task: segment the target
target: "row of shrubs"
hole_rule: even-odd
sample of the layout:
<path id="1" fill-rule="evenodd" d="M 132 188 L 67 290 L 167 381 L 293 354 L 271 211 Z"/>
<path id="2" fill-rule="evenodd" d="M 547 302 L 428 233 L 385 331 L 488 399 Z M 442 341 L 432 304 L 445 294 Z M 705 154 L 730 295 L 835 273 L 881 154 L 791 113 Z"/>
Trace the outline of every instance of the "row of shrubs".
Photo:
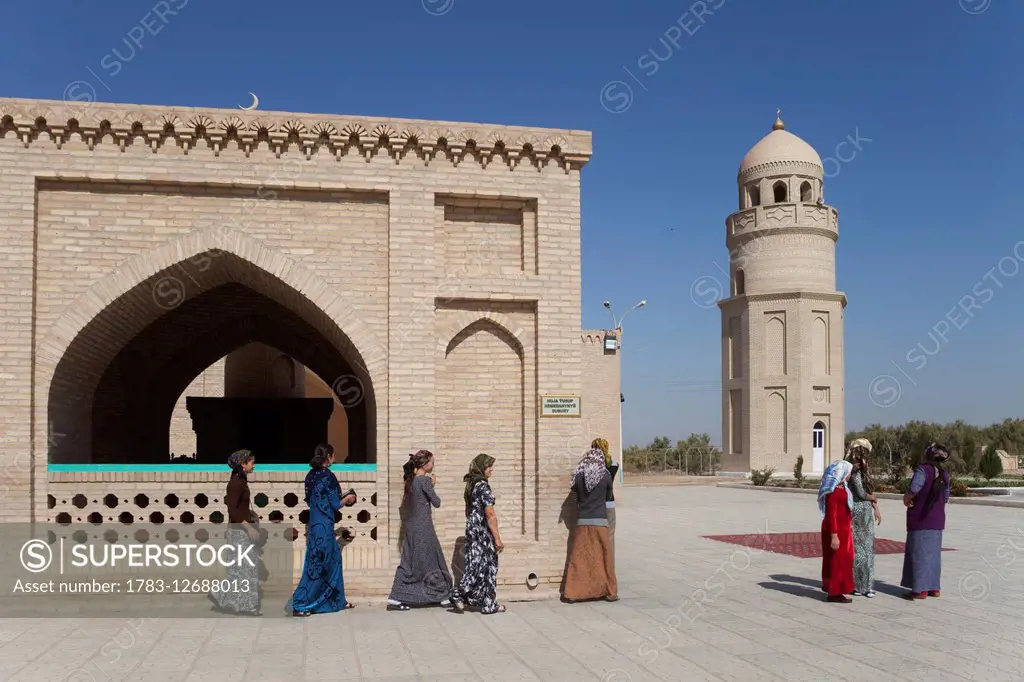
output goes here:
<path id="1" fill-rule="evenodd" d="M 951 496 L 958 497 L 967 497 L 969 489 L 985 487 L 984 483 L 953 477 L 951 481 Z M 903 478 L 894 485 L 889 483 L 875 483 L 875 492 L 906 494 L 909 490 L 911 478 Z M 773 467 L 768 467 L 763 469 L 755 469 L 751 471 L 751 483 L 756 486 L 767 486 L 776 472 Z M 808 480 L 799 475 L 794 482 L 794 487 L 802 488 L 812 485 L 816 486 L 820 484 L 819 480 Z M 1024 481 L 1008 483 L 1007 487 L 1024 487 Z M 785 487 L 785 482 L 779 481 Z"/>

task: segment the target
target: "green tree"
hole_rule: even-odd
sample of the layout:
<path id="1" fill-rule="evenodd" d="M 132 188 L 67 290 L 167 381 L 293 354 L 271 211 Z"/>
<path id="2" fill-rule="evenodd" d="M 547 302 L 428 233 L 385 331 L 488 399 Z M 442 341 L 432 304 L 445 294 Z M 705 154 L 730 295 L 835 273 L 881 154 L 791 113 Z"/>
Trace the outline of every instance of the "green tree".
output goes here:
<path id="1" fill-rule="evenodd" d="M 962 472 L 966 475 L 974 473 L 977 467 L 976 457 L 977 447 L 973 436 L 967 435 L 960 445 L 959 450 L 959 456 L 962 463 Z"/>
<path id="2" fill-rule="evenodd" d="M 1024 453 L 1024 419 L 1008 418 L 998 425 L 994 425 L 995 435 L 995 440 L 1000 444 L 1000 448 L 1012 455 L 1019 455 Z"/>
<path id="3" fill-rule="evenodd" d="M 663 471 L 674 467 L 676 458 L 675 455 L 675 450 L 672 446 L 671 441 L 668 437 L 656 437 L 647 448 L 652 469 Z"/>
<path id="4" fill-rule="evenodd" d="M 969 424 L 962 420 L 942 424 L 913 421 L 903 425 L 886 426 L 872 424 L 859 431 L 851 431 L 846 436 L 847 442 L 855 438 L 864 437 L 873 443 L 871 467 L 876 474 L 886 473 L 890 484 L 896 485 L 905 477 L 909 469 L 917 465 L 928 442 L 934 440 L 947 446 L 951 452 L 951 470 L 972 473 L 979 468 L 980 444 L 989 443 L 998 444 L 999 448 L 1019 458 L 1024 456 L 1024 419 L 1008 418 L 1000 422 L 981 427 Z"/>
<path id="5" fill-rule="evenodd" d="M 720 452 L 711 443 L 711 436 L 705 432 L 698 434 L 692 434 L 685 440 L 678 441 L 676 447 L 677 467 L 686 474 L 693 474 L 714 473 L 717 469 L 720 462 Z"/>
<path id="6" fill-rule="evenodd" d="M 993 443 L 986 447 L 979 463 L 979 468 L 982 475 L 989 481 L 1003 473 L 1002 461 L 997 452 L 997 445 Z"/>

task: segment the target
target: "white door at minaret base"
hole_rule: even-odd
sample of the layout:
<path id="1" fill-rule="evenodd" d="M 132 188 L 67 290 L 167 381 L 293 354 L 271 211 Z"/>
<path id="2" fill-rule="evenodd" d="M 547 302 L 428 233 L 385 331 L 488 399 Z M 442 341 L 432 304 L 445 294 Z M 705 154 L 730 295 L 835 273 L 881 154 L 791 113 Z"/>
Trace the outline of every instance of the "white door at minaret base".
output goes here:
<path id="1" fill-rule="evenodd" d="M 825 466 L 825 450 L 824 446 L 825 438 L 825 428 L 823 423 L 819 421 L 814 426 L 812 432 L 812 471 L 815 473 L 823 473 Z"/>

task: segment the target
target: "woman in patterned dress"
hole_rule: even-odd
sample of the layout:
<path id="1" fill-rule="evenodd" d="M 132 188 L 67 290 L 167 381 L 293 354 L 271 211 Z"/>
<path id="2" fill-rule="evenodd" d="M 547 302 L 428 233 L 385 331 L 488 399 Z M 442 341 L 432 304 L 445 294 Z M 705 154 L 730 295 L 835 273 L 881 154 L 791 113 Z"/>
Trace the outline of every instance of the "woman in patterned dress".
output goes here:
<path id="1" fill-rule="evenodd" d="M 442 548 L 433 525 L 431 507 L 440 508 L 441 501 L 434 489 L 434 456 L 430 451 L 420 450 L 410 456 L 404 467 L 405 491 L 403 502 L 404 512 L 404 531 L 400 564 L 396 570 L 392 589 L 388 599 L 387 610 L 407 611 L 412 606 L 423 606 L 433 604 L 450 605 L 453 588 L 453 579 L 448 569 Z"/>
<path id="2" fill-rule="evenodd" d="M 498 568 L 498 555 L 504 548 L 498 528 L 498 522 L 494 509 L 495 499 L 488 482 L 493 470 L 495 458 L 482 453 L 472 460 L 468 473 L 464 477 L 465 482 L 466 522 L 465 569 L 454 599 L 476 607 L 485 615 L 507 611 L 506 606 L 498 604 L 496 598 L 496 583 Z"/>
<path id="3" fill-rule="evenodd" d="M 229 526 L 226 532 L 226 544 L 239 547 L 241 552 L 250 546 L 258 543 L 260 538 L 257 525 L 257 517 L 250 504 L 251 495 L 246 476 L 254 470 L 255 456 L 250 450 L 240 450 L 233 453 L 228 459 L 231 475 L 225 494 Z M 232 565 L 227 571 L 227 581 L 217 581 L 222 585 L 226 584 L 229 589 L 209 592 L 208 597 L 218 612 L 240 615 L 262 615 L 260 611 L 258 561 L 260 549 L 256 547 L 248 553 L 254 560 L 254 566 L 249 566 L 247 562 L 237 562 L 243 565 Z"/>
<path id="4" fill-rule="evenodd" d="M 882 522 L 869 470 L 868 457 L 873 447 L 867 439 L 861 438 L 851 442 L 848 459 L 854 467 L 850 480 L 850 491 L 853 496 L 854 583 L 853 595 L 874 598 L 876 594 L 873 588 L 874 583 L 875 541 L 875 526 Z"/>
<path id="5" fill-rule="evenodd" d="M 329 613 L 354 607 L 345 598 L 341 550 L 334 531 L 335 512 L 343 506 L 350 506 L 356 502 L 356 496 L 351 494 L 342 499 L 340 486 L 330 467 L 334 460 L 334 448 L 327 443 L 317 447 L 305 480 L 305 498 L 309 506 L 309 516 L 307 524 L 307 543 L 302 576 L 292 598 L 293 617 L 306 617 L 316 613 Z"/>

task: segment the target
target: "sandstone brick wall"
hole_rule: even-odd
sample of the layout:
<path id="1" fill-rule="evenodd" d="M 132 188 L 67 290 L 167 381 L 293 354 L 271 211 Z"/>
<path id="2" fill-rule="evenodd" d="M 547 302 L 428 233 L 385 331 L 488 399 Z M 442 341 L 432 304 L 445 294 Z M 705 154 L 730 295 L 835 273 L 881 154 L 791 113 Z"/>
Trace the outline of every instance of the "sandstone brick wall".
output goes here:
<path id="1" fill-rule="evenodd" d="M 620 461 L 620 414 L 621 374 L 620 351 L 608 352 L 604 350 L 605 330 L 586 330 L 581 333 L 584 375 L 582 407 L 584 435 L 579 454 L 588 448 L 593 439 L 600 437 L 608 441 L 611 454 L 615 461 Z M 615 494 L 621 499 L 617 478 Z"/>
<path id="2" fill-rule="evenodd" d="M 537 393 L 580 394 L 584 383 L 580 347 L 580 170 L 590 156 L 590 133 L 421 121 L 96 104 L 0 100 L 0 167 L 2 174 L 0 305 L 6 323 L 0 338 L 0 372 L 3 376 L 0 519 L 50 518 L 47 452 L 89 436 L 89 417 L 60 396 L 97 387 L 111 363 L 143 330 L 205 293 L 234 282 L 293 315 L 313 358 L 302 361 L 330 384 L 330 369 L 343 359 L 365 392 L 369 442 L 379 469 L 374 481 L 378 513 L 375 559 L 352 560 L 368 572 L 351 578 L 369 589 L 381 582 L 396 563 L 402 464 L 411 449 L 463 438 L 452 451 L 470 453 L 469 428 L 442 417 L 455 395 L 486 391 L 494 419 L 521 406 L 520 424 L 488 429 L 483 417 L 466 416 L 510 462 L 494 485 L 499 500 L 516 499 L 515 486 L 528 486 L 509 515 L 520 532 L 501 568 L 508 581 L 520 583 L 528 566 L 550 583 L 561 575 L 566 530 L 559 522 L 566 472 L 583 441 L 581 420 L 537 420 Z M 219 358 L 192 353 L 186 370 L 164 382 L 182 386 L 165 409 L 171 415 L 177 399 L 211 363 L 202 391 L 217 391 Z M 455 529 L 462 514 L 457 491 L 447 490 L 438 525 Z M 451 340 L 484 318 L 505 329 L 476 330 L 447 357 Z M 286 348 L 279 324 L 261 340 L 297 358 L 302 348 Z M 489 381 L 514 382 L 510 402 L 500 403 Z M 488 373 L 460 387 L 447 388 L 472 366 Z M 235 342 L 251 331 L 241 318 L 228 340 Z M 59 433 L 66 421 L 83 431 L 74 437 Z M 454 480 L 462 476 L 454 460 L 444 468 Z M 89 486 L 138 484 L 100 479 Z M 511 336 L 523 347 L 521 359 L 512 350 Z"/>
<path id="3" fill-rule="evenodd" d="M 445 472 L 439 475 L 438 491 L 453 509 L 462 511 L 464 487 L 461 480 L 473 458 L 480 453 L 487 453 L 496 458 L 492 487 L 496 495 L 496 508 L 503 531 L 503 539 L 524 541 L 537 539 L 537 531 L 531 524 L 537 515 L 528 491 L 533 490 L 537 458 L 534 421 L 536 349 L 532 344 L 524 346 L 511 332 L 515 329 L 535 327 L 535 315 L 531 306 L 490 304 L 491 313 L 452 305 L 439 309 L 438 322 L 443 325 L 439 337 L 451 339 L 443 350 L 438 348 L 437 368 L 439 425 L 436 466 Z M 453 543 L 464 531 L 464 516 L 447 515 L 436 527 L 443 543 Z M 448 330 L 457 328 L 458 332 L 452 337 Z M 478 318 L 467 325 L 465 320 Z"/>
<path id="4" fill-rule="evenodd" d="M 529 272 L 536 274 L 536 247 L 535 200 L 479 198 L 441 196 L 437 202 L 442 211 L 441 236 L 439 242 L 445 262 L 462 264 L 482 274 L 485 270 L 515 275 Z"/>

